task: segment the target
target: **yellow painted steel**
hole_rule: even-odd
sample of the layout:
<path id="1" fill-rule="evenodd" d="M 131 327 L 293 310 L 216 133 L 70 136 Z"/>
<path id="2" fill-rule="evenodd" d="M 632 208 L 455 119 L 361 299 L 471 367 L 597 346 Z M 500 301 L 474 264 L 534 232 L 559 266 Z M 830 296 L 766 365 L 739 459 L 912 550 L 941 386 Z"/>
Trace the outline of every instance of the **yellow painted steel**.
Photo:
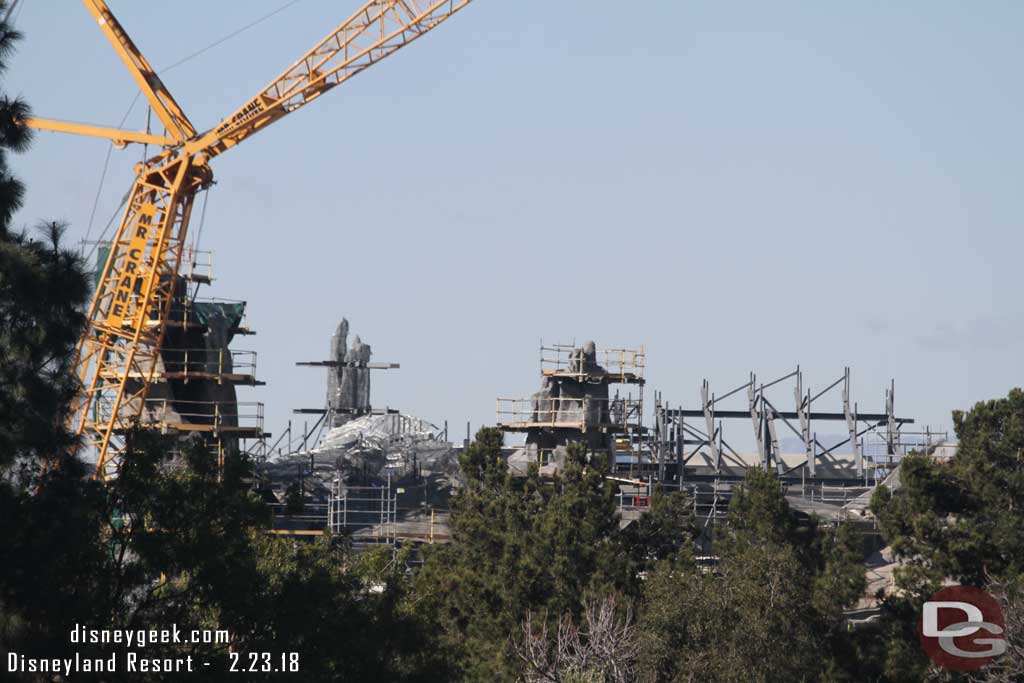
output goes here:
<path id="1" fill-rule="evenodd" d="M 178 142 L 182 142 L 194 136 L 196 131 L 180 107 L 139 50 L 116 19 L 103 0 L 84 0 L 84 4 L 125 65 L 138 86 L 149 102 L 154 112 L 163 124 L 169 136 Z"/>
<path id="2" fill-rule="evenodd" d="M 28 118 L 25 123 L 30 127 L 41 130 L 72 133 L 81 135 L 106 138 L 112 140 L 116 147 L 123 147 L 130 143 L 139 143 L 160 146 L 172 145 L 174 141 L 166 137 L 142 132 L 126 131 L 118 129 L 61 121 L 36 118 Z"/>
<path id="3" fill-rule="evenodd" d="M 76 368 L 82 387 L 73 408 L 72 425 L 83 445 L 97 449 L 97 477 L 114 476 L 124 452 L 124 432 L 140 418 L 155 374 L 173 297 L 174 283 L 182 262 L 192 206 L 197 193 L 211 184 L 214 178 L 207 160 L 230 148 L 429 32 L 468 4 L 472 0 L 370 0 L 238 110 L 208 131 L 199 133 L 103 0 L 82 0 L 128 70 L 166 131 L 164 136 L 44 119 L 29 119 L 28 124 L 34 128 L 108 138 L 119 146 L 131 143 L 156 145 L 161 151 L 137 167 L 137 177 L 92 300 L 88 327 L 80 342 Z"/>

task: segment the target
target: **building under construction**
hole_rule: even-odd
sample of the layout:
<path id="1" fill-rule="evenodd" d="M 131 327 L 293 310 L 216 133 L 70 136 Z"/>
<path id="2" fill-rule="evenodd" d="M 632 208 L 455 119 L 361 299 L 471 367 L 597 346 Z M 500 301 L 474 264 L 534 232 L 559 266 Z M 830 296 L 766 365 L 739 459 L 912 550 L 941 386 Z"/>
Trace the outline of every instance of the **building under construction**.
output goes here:
<path id="1" fill-rule="evenodd" d="M 326 372 L 326 397 L 322 407 L 296 409 L 297 414 L 317 417 L 312 427 L 304 425 L 300 437 L 294 438 L 290 424 L 258 465 L 260 486 L 275 511 L 275 528 L 282 533 L 330 533 L 349 538 L 357 544 L 441 540 L 447 537 L 446 516 L 448 495 L 457 484 L 457 452 L 447 438 L 447 429 L 390 407 L 376 408 L 371 403 L 372 372 L 398 369 L 400 364 L 372 362 L 372 347 L 357 336 L 348 345 L 349 323 L 343 318 L 330 341 L 328 359 L 298 362 L 297 366 L 323 368 Z"/>
<path id="2" fill-rule="evenodd" d="M 452 443 L 445 419 L 412 415 L 373 401 L 373 373 L 400 369 L 396 362 L 374 362 L 372 349 L 341 320 L 329 341 L 327 357 L 296 363 L 326 373 L 323 403 L 295 410 L 298 418 L 272 435 L 265 429 L 262 402 L 239 401 L 238 387 L 260 387 L 255 352 L 233 348 L 236 341 L 253 332 L 245 323 L 246 302 L 201 298 L 198 293 L 213 281 L 211 258 L 189 231 L 195 199 L 214 185 L 213 161 L 221 155 L 440 26 L 470 2 L 466 0 L 370 0 L 226 117 L 204 129 L 195 126 L 103 0 L 85 0 L 86 7 L 145 98 L 156 130 L 132 131 L 36 118 L 26 120 L 32 128 L 104 138 L 119 147 L 135 143 L 145 149 L 112 236 L 97 244 L 96 285 L 74 366 L 80 385 L 69 425 L 101 480 L 115 477 L 129 450 L 126 435 L 139 427 L 177 435 L 198 435 L 221 464 L 229 451 L 248 453 L 257 467 L 252 485 L 274 512 L 273 532 L 298 536 L 330 534 L 356 547 L 447 542 L 449 500 L 460 489 L 459 446 Z M 819 387 L 809 386 L 800 367 L 765 380 L 751 371 L 718 392 L 706 378 L 698 387 L 647 387 L 645 347 L 603 348 L 590 341 L 580 344 L 539 344 L 539 389 L 522 398 L 497 398 L 495 422 L 513 443 L 504 450 L 509 470 L 522 477 L 535 470 L 549 482 L 558 476 L 570 445 L 579 444 L 608 465 L 608 479 L 616 489 L 621 526 L 633 524 L 647 512 L 655 489 L 687 492 L 707 545 L 711 530 L 727 513 L 734 489 L 754 467 L 773 473 L 793 509 L 829 522 L 852 519 L 868 540 L 878 536 L 867 506 L 878 484 L 900 487 L 900 459 L 913 449 L 947 459 L 957 446 L 896 410 L 894 380 L 863 404 L 852 396 L 850 367 Z M 879 559 L 872 569 L 882 578 L 893 562 Z M 677 397 L 700 395 L 693 404 Z"/>
<path id="3" fill-rule="evenodd" d="M 103 138 L 119 146 L 138 144 L 145 150 L 115 232 L 105 245 L 75 367 L 81 385 L 69 426 L 96 461 L 97 477 L 115 477 L 126 447 L 124 434 L 138 424 L 168 431 L 202 433 L 218 454 L 236 445 L 267 459 L 265 471 L 288 466 L 287 457 L 309 463 L 298 475 L 299 499 L 307 494 L 307 479 L 330 463 L 338 481 L 370 485 L 451 466 L 451 458 L 408 447 L 409 440 L 447 444 L 447 431 L 401 413 L 370 408 L 370 349 L 357 339 L 349 348 L 346 329 L 337 330 L 329 359 L 312 363 L 329 369 L 327 405 L 306 411 L 319 417 L 313 430 L 304 425 L 299 449 L 290 425 L 283 433 L 288 448 L 266 449 L 261 404 L 239 402 L 234 390 L 240 385 L 256 385 L 255 355 L 229 348 L 232 338 L 245 332 L 243 302 L 201 301 L 195 291 L 211 279 L 189 231 L 195 199 L 214 184 L 213 160 L 437 28 L 469 4 L 469 0 L 404 2 L 370 0 L 232 113 L 211 127 L 197 128 L 103 0 L 85 0 L 86 8 L 148 103 L 157 131 L 134 131 L 39 118 L 25 121 L 32 128 Z M 849 372 L 817 394 L 804 387 L 800 370 L 764 383 L 752 375 L 740 387 L 716 396 L 705 381 L 699 407 L 672 403 L 672 392 L 655 394 L 652 415 L 645 414 L 644 349 L 601 350 L 589 344 L 541 346 L 542 389 L 527 399 L 499 399 L 497 422 L 506 432 L 524 434 L 524 442 L 510 454 L 510 466 L 520 469 L 534 463 L 545 472 L 556 471 L 567 443 L 579 441 L 609 460 L 617 476 L 636 486 L 726 486 L 754 464 L 772 470 L 785 485 L 854 487 L 867 488 L 890 472 L 907 447 L 933 448 L 931 433 L 911 434 L 912 419 L 895 415 L 892 384 L 880 409 L 862 412 L 849 396 Z M 746 423 L 754 448 L 744 449 L 725 426 Z M 843 392 L 840 410 L 823 404 L 839 386 Z M 794 383 L 792 398 L 774 395 L 785 381 Z M 838 440 L 816 428 L 830 424 L 846 435 Z"/>
<path id="4" fill-rule="evenodd" d="M 530 463 L 536 463 L 544 473 L 555 471 L 563 462 L 566 445 L 576 442 L 584 443 L 591 452 L 604 454 L 613 467 L 619 454 L 631 455 L 644 441 L 645 429 L 643 423 L 644 349 L 607 349 L 599 351 L 593 341 L 579 346 L 558 344 L 540 347 L 541 389 L 528 398 L 497 398 L 496 420 L 498 427 L 508 433 L 525 433 L 525 444 L 509 457 L 510 466 L 522 473 Z"/>
<path id="5" fill-rule="evenodd" d="M 262 454 L 267 434 L 264 430 L 262 402 L 238 401 L 237 386 L 263 386 L 256 374 L 256 352 L 231 348 L 235 338 L 255 333 L 245 325 L 246 302 L 200 298 L 199 291 L 214 280 L 211 254 L 189 248 L 182 253 L 187 265 L 173 276 L 167 276 L 171 300 L 168 318 L 165 323 L 164 342 L 157 353 L 136 359 L 133 369 L 107 368 L 104 379 L 122 383 L 132 398 L 120 404 L 115 436 L 120 437 L 135 425 L 177 435 L 198 434 L 221 463 L 227 450 L 237 450 L 257 456 Z M 109 255 L 110 244 L 97 244 L 97 280 Z M 101 397 L 95 404 L 97 415 L 112 410 L 112 405 Z M 144 380 L 149 382 L 144 398 L 139 394 Z M 105 463 L 108 476 L 113 474 L 113 461 Z"/>
<path id="6" fill-rule="evenodd" d="M 915 449 L 946 458 L 956 450 L 944 434 L 914 428 L 915 420 L 895 412 L 895 381 L 879 392 L 879 410 L 864 410 L 851 396 L 851 373 L 849 368 L 817 392 L 808 387 L 800 368 L 762 383 L 750 372 L 746 382 L 717 395 L 705 379 L 699 388 L 701 404 L 691 407 L 671 403 L 664 392 L 655 392 L 651 415 L 644 416 L 645 348 L 600 350 L 593 341 L 581 345 L 540 345 L 541 390 L 526 399 L 498 398 L 496 422 L 505 433 L 526 435 L 521 445 L 509 449 L 509 467 L 522 474 L 534 462 L 542 474 L 556 474 L 568 443 L 583 443 L 594 456 L 607 458 L 619 491 L 619 502 L 624 524 L 643 515 L 655 487 L 688 492 L 696 515 L 707 528 L 726 515 L 733 488 L 752 466 L 774 472 L 794 508 L 830 520 L 864 518 L 871 494 L 879 482 L 898 487 L 898 464 L 903 455 Z"/>

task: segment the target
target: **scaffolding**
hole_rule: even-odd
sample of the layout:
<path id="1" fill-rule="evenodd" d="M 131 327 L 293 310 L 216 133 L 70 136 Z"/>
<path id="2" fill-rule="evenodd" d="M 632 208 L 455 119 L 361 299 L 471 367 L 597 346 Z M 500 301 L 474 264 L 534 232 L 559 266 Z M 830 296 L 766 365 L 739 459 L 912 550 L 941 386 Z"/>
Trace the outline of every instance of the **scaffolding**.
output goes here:
<path id="1" fill-rule="evenodd" d="M 262 402 L 216 401 L 196 401 L 161 399 L 145 399 L 140 426 L 160 429 L 165 434 L 173 431 L 210 433 L 216 437 L 223 433 L 231 433 L 239 437 L 246 436 L 253 438 L 267 436 L 263 433 L 264 421 L 264 408 Z"/>
<path id="2" fill-rule="evenodd" d="M 510 456 L 509 462 L 515 471 L 523 473 L 530 462 L 557 469 L 560 454 L 571 443 L 584 443 L 593 454 L 599 453 L 608 458 L 612 466 L 623 450 L 631 454 L 644 442 L 644 395 L 646 355 L 644 347 L 598 349 L 592 341 L 584 344 L 544 344 L 543 339 L 539 346 L 541 389 L 528 398 L 498 398 L 496 402 L 496 424 L 503 432 L 526 433 L 525 445 Z M 624 385 L 630 389 L 621 389 L 616 385 Z"/>
<path id="3" fill-rule="evenodd" d="M 199 250 L 192 246 L 188 246 L 182 250 L 181 263 L 178 274 L 181 279 L 198 284 L 211 284 L 214 278 L 212 252 L 207 250 Z"/>
<path id="4" fill-rule="evenodd" d="M 236 325 L 227 331 L 233 335 L 251 335 L 256 333 L 247 326 L 245 315 L 246 302 L 242 300 L 213 297 L 200 298 L 193 295 L 172 302 L 170 309 L 170 318 L 165 322 L 172 327 L 193 330 L 208 330 L 208 321 L 201 311 L 204 307 L 229 305 L 238 306 L 242 311 L 242 316 Z M 147 321 L 148 324 L 157 321 Z"/>
<path id="5" fill-rule="evenodd" d="M 528 431 L 540 428 L 565 429 L 584 431 L 593 429 L 618 432 L 641 429 L 642 423 L 642 401 L 630 397 L 605 399 L 585 397 L 581 398 L 556 397 L 523 399 L 497 398 L 496 414 L 498 427 L 506 431 Z"/>
<path id="6" fill-rule="evenodd" d="M 211 381 L 220 384 L 230 384 L 256 386 L 261 386 L 265 383 L 256 379 L 256 355 L 255 351 L 199 348 L 187 349 L 165 349 L 161 349 L 161 356 L 156 368 L 152 370 L 153 380 L 181 380 L 186 383 L 195 380 Z M 146 365 L 140 365 L 141 369 L 129 372 L 109 370 L 101 374 L 104 378 L 125 375 L 130 378 L 140 378 L 150 370 Z"/>
<path id="7" fill-rule="evenodd" d="M 658 395 L 655 401 L 655 421 L 652 440 L 659 480 L 664 480 L 667 466 L 674 463 L 680 477 L 688 468 L 700 467 L 717 478 L 731 470 L 741 472 L 753 464 L 774 472 L 781 478 L 819 477 L 852 478 L 867 482 L 882 479 L 908 450 L 920 446 L 924 435 L 930 447 L 934 435 L 929 429 L 918 433 L 905 428 L 915 420 L 896 415 L 894 404 L 895 388 L 894 380 L 884 391 L 884 411 L 864 413 L 851 398 L 850 368 L 846 368 L 838 378 L 816 393 L 805 387 L 803 374 L 799 366 L 795 370 L 768 382 L 759 382 L 756 374 L 750 373 L 748 381 L 720 396 L 712 392 L 708 381 L 704 380 L 700 388 L 701 408 L 691 409 L 673 408 Z M 751 427 L 756 451 L 754 463 L 731 444 L 724 430 L 725 421 L 746 421 Z M 826 445 L 813 427 L 818 423 L 840 423 L 844 429 L 845 437 Z M 779 434 L 784 430 L 796 436 L 801 446 L 799 457 L 784 456 Z M 790 382 L 793 410 L 782 410 L 782 400 L 768 394 L 768 390 Z M 817 409 L 824 399 L 837 390 L 841 398 L 839 410 L 831 411 Z M 721 404 L 732 396 L 743 396 L 747 399 L 742 409 L 725 409 Z M 836 457 L 841 451 L 849 455 L 848 462 L 838 463 Z M 820 468 L 827 465 L 831 470 L 823 473 Z M 841 472 L 836 470 L 837 463 L 844 466 Z"/>
<path id="8" fill-rule="evenodd" d="M 691 502 L 692 513 L 695 521 L 704 532 L 708 531 L 716 524 L 725 519 L 733 492 L 733 483 L 715 479 L 709 482 L 685 482 L 680 485 L 678 490 L 685 492 Z M 619 483 L 620 490 L 616 495 L 617 508 L 621 518 L 627 522 L 637 520 L 650 509 L 652 491 L 654 487 L 654 481 L 647 482 L 609 477 Z"/>
<path id="9" fill-rule="evenodd" d="M 115 393 L 111 391 L 97 392 L 89 413 L 90 422 L 109 426 L 112 437 L 123 449 L 126 434 L 136 427 L 183 435 L 194 432 L 201 434 L 212 456 L 222 465 L 227 451 L 237 448 L 244 453 L 258 455 L 265 452 L 264 411 L 262 402 L 238 402 L 235 388 L 241 386 L 260 386 L 265 383 L 256 379 L 256 352 L 227 348 L 235 334 L 253 334 L 245 323 L 245 301 L 197 297 L 198 289 L 213 282 L 212 253 L 188 245 L 181 248 L 179 272 L 165 285 L 172 299 L 169 305 L 169 319 L 162 322 L 155 318 L 139 321 L 136 316 L 145 315 L 141 305 L 128 305 L 121 325 L 156 329 L 166 323 L 167 329 L 159 349 L 142 341 L 130 366 L 116 361 L 122 357 L 115 353 L 97 368 L 97 380 L 105 387 L 124 385 L 130 393 L 115 411 Z M 116 476 L 118 462 L 115 458 L 97 463 L 97 475 L 104 477 Z M 109 244 L 97 243 L 98 268 L 101 272 L 109 251 Z M 138 300 L 139 293 L 127 293 L 130 301 Z"/>
<path id="10" fill-rule="evenodd" d="M 331 495 L 328 505 L 328 528 L 332 534 L 350 538 L 354 544 L 366 545 L 371 544 L 385 544 L 394 546 L 397 539 L 396 527 L 397 519 L 397 493 L 392 486 L 392 478 L 388 476 L 385 484 L 377 486 L 352 486 L 345 483 L 343 478 L 340 474 L 333 482 Z"/>
<path id="11" fill-rule="evenodd" d="M 644 384 L 645 351 L 642 345 L 637 349 L 596 349 L 596 363 L 602 370 L 602 374 L 610 383 L 627 384 Z M 576 345 L 560 344 L 545 345 L 541 341 L 540 350 L 541 375 L 545 377 L 561 377 L 574 378 L 578 381 L 588 381 L 594 378 L 595 370 L 584 362 Z"/>

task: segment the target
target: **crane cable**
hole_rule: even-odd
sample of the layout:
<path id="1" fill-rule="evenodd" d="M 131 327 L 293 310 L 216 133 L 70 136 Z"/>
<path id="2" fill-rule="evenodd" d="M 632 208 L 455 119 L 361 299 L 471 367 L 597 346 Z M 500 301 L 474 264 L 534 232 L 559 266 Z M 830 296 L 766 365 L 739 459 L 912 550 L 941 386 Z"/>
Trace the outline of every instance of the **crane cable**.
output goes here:
<path id="1" fill-rule="evenodd" d="M 267 20 L 301 1 L 302 0 L 290 0 L 272 11 L 225 35 L 202 48 L 157 71 L 158 74 L 163 74 L 195 58 Z M 100 199 L 112 151 L 114 146 L 109 144 L 101 173 L 99 185 L 95 196 L 85 237 L 83 239 L 80 254 L 84 252 L 86 244 L 92 231 L 95 216 Z M 128 198 L 126 193 L 91 250 L 84 258 L 86 262 L 90 261 L 109 230 L 114 220 L 126 203 Z M 122 128 L 130 115 L 142 92 L 138 90 L 117 127 Z M 23 5 L 16 0 L 8 9 L 5 20 L 17 6 L 22 9 Z M 205 201 L 204 197 L 203 217 L 205 217 Z M 201 237 L 202 227 L 201 222 L 199 233 Z M 195 246 L 198 248 L 198 238 Z"/>
<path id="2" fill-rule="evenodd" d="M 198 257 L 200 242 L 205 222 L 209 191 L 212 187 L 212 185 L 203 190 L 203 203 L 201 212 L 199 225 L 196 236 L 193 242 L 192 251 L 191 270 L 195 270 Z M 192 294 L 191 299 L 194 300 L 198 294 L 199 286 L 197 282 L 195 290 Z"/>
<path id="3" fill-rule="evenodd" d="M 107 148 L 106 156 L 100 178 L 85 236 L 82 241 L 81 255 L 84 251 L 93 227 L 93 222 L 102 192 L 109 162 L 114 147 L 111 143 Z M 88 254 L 83 256 L 86 263 L 90 261 L 105 237 L 115 219 L 127 201 L 129 194 L 125 194 L 110 218 Z M 133 99 L 117 127 L 123 127 L 142 91 L 137 91 Z"/>
<path id="4" fill-rule="evenodd" d="M 161 70 L 160 73 L 165 73 L 174 68 L 183 64 L 230 39 L 257 25 L 283 11 L 289 7 L 296 4 L 302 0 L 291 0 L 273 11 L 230 33 L 213 42 L 199 50 L 188 55 Z"/>
<path id="5" fill-rule="evenodd" d="M 13 0 L 7 7 L 2 20 L 3 23 L 12 25 L 17 19 L 23 6 L 19 7 L 19 0 Z M 18 12 L 15 12 L 16 8 Z"/>

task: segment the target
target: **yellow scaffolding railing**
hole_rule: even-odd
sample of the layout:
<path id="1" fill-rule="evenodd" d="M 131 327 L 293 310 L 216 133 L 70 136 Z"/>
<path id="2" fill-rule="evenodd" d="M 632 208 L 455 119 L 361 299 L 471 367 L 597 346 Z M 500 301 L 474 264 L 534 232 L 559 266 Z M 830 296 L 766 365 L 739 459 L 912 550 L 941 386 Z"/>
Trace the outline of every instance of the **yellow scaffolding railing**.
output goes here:
<path id="1" fill-rule="evenodd" d="M 645 351 L 643 346 L 636 349 L 615 348 L 597 349 L 594 361 L 603 371 L 603 376 L 613 382 L 634 383 L 643 381 L 645 366 Z M 579 347 L 572 345 L 557 344 L 547 345 L 542 344 L 540 350 L 541 372 L 543 376 L 552 376 L 575 377 L 581 381 L 594 375 L 595 368 L 589 367 Z"/>
<path id="2" fill-rule="evenodd" d="M 264 405 L 260 402 L 210 401 L 187 401 L 157 398 L 150 398 L 142 401 L 141 412 L 135 404 L 125 407 L 114 428 L 124 432 L 134 424 L 134 420 L 126 419 L 127 415 L 139 415 L 138 424 L 142 427 L 159 429 L 165 432 L 176 431 L 194 431 L 214 434 L 227 433 L 254 437 L 262 435 L 264 423 Z M 107 424 L 112 421 L 108 403 L 97 403 L 97 422 Z"/>
<path id="3" fill-rule="evenodd" d="M 195 348 L 197 349 L 163 349 L 158 363 L 152 374 L 155 379 L 172 379 L 188 381 L 192 379 L 213 381 L 219 384 L 227 382 L 247 384 L 259 384 L 255 379 L 256 369 L 256 352 L 243 350 Z M 103 373 L 104 378 L 120 378 L 125 373 L 124 369 L 111 367 Z M 129 372 L 128 377 L 133 379 L 137 375 L 141 376 L 141 370 L 134 373 Z M 148 366 L 143 369 L 148 371 Z"/>
<path id="4" fill-rule="evenodd" d="M 496 419 L 498 426 L 506 429 L 563 428 L 585 431 L 592 428 L 625 431 L 641 426 L 642 402 L 631 398 L 595 398 L 535 397 L 531 398 L 497 398 Z"/>
<path id="5" fill-rule="evenodd" d="M 200 283 L 208 284 L 214 280 L 213 272 L 212 252 L 207 250 L 198 250 L 191 246 L 183 248 L 179 272 L 179 276 L 185 279 Z"/>

